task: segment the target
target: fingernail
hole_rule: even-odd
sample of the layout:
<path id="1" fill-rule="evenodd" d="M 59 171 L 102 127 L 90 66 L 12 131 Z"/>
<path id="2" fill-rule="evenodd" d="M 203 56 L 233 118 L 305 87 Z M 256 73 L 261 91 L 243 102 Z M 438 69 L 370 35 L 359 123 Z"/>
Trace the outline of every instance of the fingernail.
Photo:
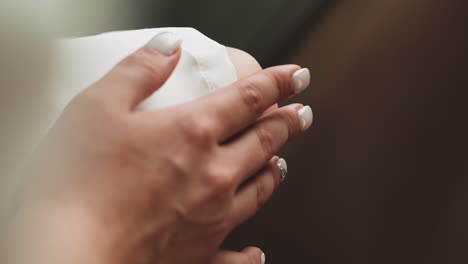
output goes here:
<path id="1" fill-rule="evenodd" d="M 265 255 L 263 252 L 261 255 L 261 264 L 265 264 L 266 258 L 265 259 Z"/>
<path id="2" fill-rule="evenodd" d="M 308 129 L 312 124 L 313 120 L 313 114 L 312 110 L 310 106 L 304 106 L 304 107 L 297 111 L 301 122 L 302 128 L 303 131 Z"/>
<path id="3" fill-rule="evenodd" d="M 172 55 L 180 46 L 182 42 L 182 40 L 178 35 L 171 32 L 162 32 L 153 37 L 148 43 L 148 46 L 154 49 L 167 56 Z"/>
<path id="4" fill-rule="evenodd" d="M 282 158 L 278 160 L 276 164 L 280 170 L 280 176 L 281 182 L 285 180 L 287 175 L 288 170 L 287 167 L 287 162 Z"/>
<path id="5" fill-rule="evenodd" d="M 297 93 L 301 92 L 307 88 L 309 86 L 310 82 L 310 73 L 309 69 L 305 68 L 304 68 L 297 71 L 293 74 L 293 78 L 295 86 L 295 92 Z"/>

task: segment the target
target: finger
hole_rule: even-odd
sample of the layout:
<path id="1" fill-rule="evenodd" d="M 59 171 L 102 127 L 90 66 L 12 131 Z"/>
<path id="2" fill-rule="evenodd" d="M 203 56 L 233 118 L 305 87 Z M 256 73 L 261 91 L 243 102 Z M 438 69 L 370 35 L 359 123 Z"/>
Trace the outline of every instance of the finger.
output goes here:
<path id="1" fill-rule="evenodd" d="M 249 76 L 262 70 L 261 66 L 256 59 L 249 54 L 244 51 L 234 48 L 227 47 L 227 50 L 230 58 L 236 69 L 238 79 L 248 78 Z M 266 115 L 277 109 L 278 109 L 278 105 L 274 104 L 262 114 L 262 116 Z"/>
<path id="2" fill-rule="evenodd" d="M 274 104 L 263 113 L 260 118 L 261 118 L 273 112 L 279 108 L 278 105 L 279 104 Z"/>
<path id="3" fill-rule="evenodd" d="M 210 263 L 211 264 L 265 264 L 265 256 L 263 252 L 259 248 L 253 247 L 249 247 L 239 252 L 223 250 L 219 251 L 214 257 Z"/>
<path id="4" fill-rule="evenodd" d="M 293 104 L 281 108 L 260 119 L 250 128 L 245 131 L 233 140 L 222 146 L 222 150 L 230 161 L 233 163 L 231 166 L 238 184 L 242 183 L 249 177 L 257 173 L 274 154 L 278 152 L 283 145 L 293 138 L 300 134 L 311 126 L 313 119 L 313 113 L 309 106 L 304 107 L 299 104 Z"/>
<path id="5" fill-rule="evenodd" d="M 290 97 L 304 90 L 309 85 L 310 75 L 308 69 L 301 69 L 295 65 L 284 65 L 263 70 L 220 90 L 193 102 L 197 107 L 193 107 L 196 116 L 206 116 L 212 119 L 212 123 L 218 124 L 216 133 L 221 143 L 233 136 L 250 125 L 264 113 L 268 108 L 282 100 Z"/>
<path id="6" fill-rule="evenodd" d="M 258 174 L 243 185 L 240 188 L 237 192 L 233 200 L 233 205 L 230 218 L 233 227 L 237 226 L 254 216 L 259 209 L 269 200 L 275 190 L 280 185 L 281 179 L 281 173 L 279 165 L 285 170 L 287 171 L 287 165 L 285 161 L 274 156 Z"/>
<path id="7" fill-rule="evenodd" d="M 181 39 L 175 34 L 168 32 L 162 32 L 153 37 L 146 45 L 127 57 L 115 66 L 113 70 L 106 75 L 99 83 L 104 85 L 96 85 L 102 90 L 98 91 L 109 100 L 113 100 L 116 102 L 132 109 L 143 100 L 152 94 L 165 83 L 175 68 L 179 60 L 181 53 L 179 48 L 181 44 Z"/>
<path id="8" fill-rule="evenodd" d="M 261 66 L 256 59 L 245 51 L 234 48 L 227 47 L 227 51 L 230 59 L 232 63 L 235 67 L 238 79 L 242 79 L 262 70 Z"/>

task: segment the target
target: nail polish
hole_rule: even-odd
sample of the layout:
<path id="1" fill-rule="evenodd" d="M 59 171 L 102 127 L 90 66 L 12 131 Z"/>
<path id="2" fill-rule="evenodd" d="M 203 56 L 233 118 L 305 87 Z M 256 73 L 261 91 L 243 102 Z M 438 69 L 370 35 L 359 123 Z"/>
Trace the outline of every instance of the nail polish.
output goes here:
<path id="1" fill-rule="evenodd" d="M 303 91 L 309 86 L 310 82 L 310 73 L 309 69 L 305 68 L 299 70 L 294 73 L 292 78 L 293 78 L 295 86 L 295 92 L 298 93 L 302 92 Z"/>
<path id="2" fill-rule="evenodd" d="M 287 175 L 288 170 L 287 166 L 287 162 L 282 158 L 280 158 L 277 162 L 276 166 L 277 165 L 280 171 L 280 178 L 281 182 L 285 180 Z"/>
<path id="3" fill-rule="evenodd" d="M 148 43 L 147 45 L 152 48 L 167 56 L 172 55 L 180 46 L 182 42 L 182 40 L 178 35 L 171 32 L 162 32 L 153 37 Z"/>
<path id="4" fill-rule="evenodd" d="M 313 114 L 312 110 L 310 106 L 304 106 L 304 107 L 299 110 L 298 109 L 298 114 L 301 121 L 302 131 L 307 130 L 312 125 L 313 119 Z"/>
<path id="5" fill-rule="evenodd" d="M 286 159 L 280 158 L 277 163 L 278 167 L 282 168 L 287 171 L 287 162 L 284 160 Z"/>

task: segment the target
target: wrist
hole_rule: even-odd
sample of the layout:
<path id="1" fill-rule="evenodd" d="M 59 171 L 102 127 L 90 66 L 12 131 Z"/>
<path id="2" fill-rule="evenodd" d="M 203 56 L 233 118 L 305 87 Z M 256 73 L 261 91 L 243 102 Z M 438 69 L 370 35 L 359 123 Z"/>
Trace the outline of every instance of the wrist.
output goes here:
<path id="1" fill-rule="evenodd" d="M 8 256 L 8 263 L 34 264 L 77 263 L 103 264 L 104 263 L 118 263 L 110 259 L 110 243 L 107 241 L 113 236 L 105 229 L 101 228 L 98 222 L 89 213 L 75 205 L 59 205 L 55 203 L 34 201 L 33 203 L 25 203 L 19 208 L 12 222 L 7 231 L 4 247 Z"/>

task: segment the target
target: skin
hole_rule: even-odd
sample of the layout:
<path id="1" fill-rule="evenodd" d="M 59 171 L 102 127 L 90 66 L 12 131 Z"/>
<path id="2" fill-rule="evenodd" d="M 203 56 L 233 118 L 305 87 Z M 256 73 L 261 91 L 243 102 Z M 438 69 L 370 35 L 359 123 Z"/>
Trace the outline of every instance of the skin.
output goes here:
<path id="1" fill-rule="evenodd" d="M 255 58 L 248 53 L 242 50 L 228 47 L 227 50 L 230 58 L 236 69 L 238 78 L 241 79 L 245 78 L 249 76 L 262 70 L 261 66 Z M 263 114 L 265 115 L 277 109 L 278 109 L 278 105 L 274 104 Z"/>
<path id="2" fill-rule="evenodd" d="M 255 214 L 270 197 L 279 184 L 279 171 L 275 164 L 278 158 L 273 156 L 286 142 L 303 132 L 297 112 L 303 105 L 290 105 L 274 110 L 278 102 L 295 95 L 292 74 L 301 67 L 294 65 L 284 65 L 260 71 L 227 87 L 192 102 L 164 109 L 145 111 L 135 111 L 135 106 L 159 88 L 171 74 L 180 56 L 180 49 L 168 57 L 146 46 L 121 62 L 108 74 L 73 100 L 39 148 L 25 174 L 30 179 L 12 226 L 10 240 L 6 249 L 7 263 L 134 263 L 259 263 L 261 251 L 256 248 L 247 248 L 241 252 L 220 251 L 219 246 L 231 230 Z M 51 259 L 50 252 L 55 254 Z"/>
<path id="3" fill-rule="evenodd" d="M 256 247 L 248 247 L 243 250 L 239 252 L 232 251 L 226 250 L 221 250 L 212 258 L 211 263 L 214 264 L 247 264 L 254 263 L 261 264 L 261 260 L 262 250 Z M 237 74 L 238 79 L 248 78 L 247 77 L 262 70 L 261 66 L 255 58 L 246 52 L 242 50 L 237 49 L 228 47 L 227 50 L 231 61 L 236 68 Z M 277 104 L 272 105 L 263 115 L 266 115 L 271 112 L 278 108 Z"/>
<path id="4" fill-rule="evenodd" d="M 229 57 L 230 57 L 231 61 L 235 67 L 236 69 L 238 78 L 241 79 L 245 78 L 249 76 L 262 70 L 262 68 L 255 58 L 246 52 L 242 50 L 237 49 L 228 47 L 227 49 Z"/>

